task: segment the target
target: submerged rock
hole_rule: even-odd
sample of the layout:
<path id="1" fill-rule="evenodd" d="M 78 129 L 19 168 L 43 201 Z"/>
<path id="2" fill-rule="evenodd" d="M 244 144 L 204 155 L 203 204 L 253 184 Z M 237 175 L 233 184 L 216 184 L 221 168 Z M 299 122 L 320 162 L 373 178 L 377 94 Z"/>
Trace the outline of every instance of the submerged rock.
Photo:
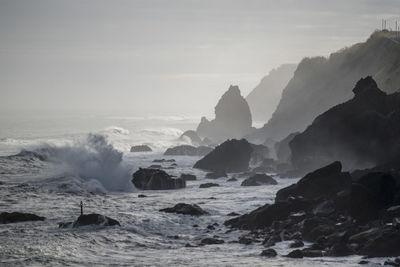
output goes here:
<path id="1" fill-rule="evenodd" d="M 227 177 L 227 175 L 225 171 L 215 171 L 217 172 L 208 173 L 206 174 L 206 178 L 212 179 L 216 179 L 220 178 Z"/>
<path id="2" fill-rule="evenodd" d="M 164 155 L 172 155 L 177 156 L 175 155 L 188 156 L 204 156 L 211 152 L 213 148 L 206 146 L 201 146 L 197 147 L 188 145 L 181 145 L 175 147 L 169 148 L 165 151 Z"/>
<path id="3" fill-rule="evenodd" d="M 182 179 L 186 181 L 193 181 L 197 179 L 195 175 L 191 174 L 184 174 L 182 173 L 180 177 Z"/>
<path id="4" fill-rule="evenodd" d="M 261 254 L 261 256 L 267 257 L 271 258 L 269 257 L 275 257 L 277 256 L 277 252 L 273 249 L 270 248 L 270 249 L 263 250 Z"/>
<path id="5" fill-rule="evenodd" d="M 218 187 L 219 185 L 220 184 L 212 183 L 205 183 L 203 185 L 202 183 L 199 187 L 199 188 L 203 188 Z"/>
<path id="6" fill-rule="evenodd" d="M 174 206 L 174 207 L 162 209 L 160 209 L 160 211 L 170 213 L 174 213 L 187 215 L 198 216 L 208 214 L 208 212 L 204 211 L 202 208 L 195 204 L 191 204 L 179 203 Z"/>
<path id="7" fill-rule="evenodd" d="M 270 176 L 263 174 L 255 174 L 255 175 L 248 178 L 241 183 L 241 186 L 252 186 L 269 185 L 277 185 L 277 181 Z"/>
<path id="8" fill-rule="evenodd" d="M 218 146 L 211 152 L 203 158 L 195 163 L 194 168 L 202 169 L 217 172 L 238 172 L 247 171 L 249 167 L 250 158 L 253 150 L 250 143 L 244 139 L 239 140 L 233 139 L 232 140 L 228 140 Z"/>
<path id="9" fill-rule="evenodd" d="M 150 152 L 153 150 L 147 145 L 135 145 L 137 146 L 132 146 L 130 152 Z"/>
<path id="10" fill-rule="evenodd" d="M 34 214 L 17 212 L 10 212 L 12 213 L 7 212 L 3 212 L 1 213 L 0 214 L 0 224 L 4 224 L 21 222 L 32 221 L 44 221 L 46 217 L 42 217 Z"/>
<path id="11" fill-rule="evenodd" d="M 168 174 L 164 171 L 157 169 L 145 169 L 141 168 L 133 174 L 132 182 L 136 188 L 144 190 L 158 190 L 177 189 L 186 187 L 186 183 L 184 179 L 180 178 L 173 178 Z"/>
<path id="12" fill-rule="evenodd" d="M 208 245 L 219 244 L 223 244 L 224 242 L 225 241 L 220 239 L 214 238 L 206 238 L 202 240 L 201 241 L 201 245 Z"/>

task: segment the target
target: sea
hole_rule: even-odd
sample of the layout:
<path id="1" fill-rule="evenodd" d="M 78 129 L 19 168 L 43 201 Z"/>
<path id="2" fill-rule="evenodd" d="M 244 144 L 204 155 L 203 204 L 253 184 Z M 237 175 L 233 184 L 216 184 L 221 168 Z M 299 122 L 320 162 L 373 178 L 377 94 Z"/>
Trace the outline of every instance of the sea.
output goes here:
<path id="1" fill-rule="evenodd" d="M 191 144 L 189 140 L 179 138 L 185 130 L 195 129 L 201 116 L 131 116 L 116 114 L 81 112 L 4 112 L 0 112 L 0 212 L 10 212 L 15 211 L 32 213 L 46 217 L 46 221 L 0 224 L 0 266 L 358 266 L 361 256 L 293 259 L 282 256 L 290 252 L 289 241 L 280 242 L 274 248 L 279 254 L 274 258 L 266 258 L 259 255 L 264 248 L 260 243 L 240 244 L 237 239 L 247 231 L 229 229 L 222 224 L 231 217 L 227 215 L 232 212 L 244 214 L 273 201 L 277 190 L 294 183 L 300 179 L 283 179 L 271 172 L 279 184 L 253 187 L 240 187 L 243 177 L 234 182 L 227 182 L 227 178 L 211 180 L 205 178 L 205 172 L 191 167 L 200 157 L 180 156 L 163 156 L 167 148 L 182 144 Z M 176 159 L 176 168 L 169 162 L 162 163 L 168 173 L 177 176 L 184 172 L 197 175 L 197 181 L 187 181 L 187 188 L 174 190 L 143 191 L 135 188 L 131 183 L 132 175 L 138 168 L 151 166 L 154 159 Z M 84 204 L 84 213 L 99 213 L 119 221 L 122 226 L 108 227 L 94 226 L 60 229 L 57 223 L 73 221 L 79 216 L 81 200 Z M 163 208 L 171 207 L 178 203 L 197 204 L 210 214 L 197 217 L 159 212 Z M 205 237 L 217 237 L 224 240 L 224 244 L 198 246 Z M 154 151 L 137 153 L 130 152 L 131 145 L 149 145 Z M 201 189 L 199 185 L 206 182 L 216 182 L 221 186 Z M 385 259 L 369 259 L 371 267 L 382 263 Z M 214 230 L 207 229 L 207 225 L 214 225 Z M 146 194 L 146 198 L 139 198 L 138 194 Z M 229 173 L 229 178 L 237 175 Z"/>

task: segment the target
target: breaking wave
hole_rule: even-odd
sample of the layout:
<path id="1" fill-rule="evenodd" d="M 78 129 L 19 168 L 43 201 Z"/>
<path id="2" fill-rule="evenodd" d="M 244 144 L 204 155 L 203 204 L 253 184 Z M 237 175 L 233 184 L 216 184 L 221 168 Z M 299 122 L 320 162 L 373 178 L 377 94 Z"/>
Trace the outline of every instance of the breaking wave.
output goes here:
<path id="1" fill-rule="evenodd" d="M 71 175 L 76 176 L 87 181 L 94 179 L 99 181 L 108 191 L 132 191 L 133 187 L 129 181 L 130 175 L 130 169 L 122 163 L 123 153 L 117 150 L 110 144 L 105 136 L 98 134 L 89 134 L 86 139 L 74 141 L 71 145 L 55 146 L 45 144 L 40 147 L 33 150 L 32 152 L 38 155 L 43 160 L 57 164 L 64 175 Z M 21 152 L 26 154 L 28 152 Z"/>

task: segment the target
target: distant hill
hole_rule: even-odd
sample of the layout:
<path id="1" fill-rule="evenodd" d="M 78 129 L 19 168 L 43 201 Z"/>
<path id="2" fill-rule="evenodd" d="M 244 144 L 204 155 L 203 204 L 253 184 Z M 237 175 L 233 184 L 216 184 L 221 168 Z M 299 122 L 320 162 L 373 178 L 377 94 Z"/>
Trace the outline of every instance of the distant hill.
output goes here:
<path id="1" fill-rule="evenodd" d="M 320 57 L 306 58 L 301 61 L 296 70 L 293 77 L 283 91 L 281 99 L 277 108 L 272 117 L 264 127 L 247 138 L 260 141 L 270 138 L 279 140 L 296 131 L 303 131 L 317 116 L 330 108 L 351 98 L 354 85 L 361 77 L 372 76 L 382 90 L 387 93 L 392 93 L 400 89 L 400 43 L 392 38 L 390 32 L 374 32 L 366 42 L 357 44 L 332 54 L 328 58 Z"/>
<path id="2" fill-rule="evenodd" d="M 292 77 L 297 66 L 296 64 L 283 64 L 277 68 L 270 71 L 268 75 L 264 76 L 260 82 L 249 94 L 246 98 L 251 110 L 253 121 L 258 121 L 267 122 L 271 118 L 272 114 L 275 110 L 281 98 L 282 92 Z"/>

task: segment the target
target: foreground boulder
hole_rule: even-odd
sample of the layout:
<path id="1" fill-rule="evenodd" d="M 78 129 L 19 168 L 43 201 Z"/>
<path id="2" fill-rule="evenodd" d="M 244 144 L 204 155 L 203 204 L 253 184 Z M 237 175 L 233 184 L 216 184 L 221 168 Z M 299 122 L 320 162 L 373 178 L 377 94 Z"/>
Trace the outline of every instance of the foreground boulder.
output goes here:
<path id="1" fill-rule="evenodd" d="M 144 190 L 160 190 L 177 189 L 186 187 L 186 181 L 181 178 L 173 178 L 163 170 L 147 168 L 141 168 L 133 174 L 132 182 L 136 188 Z"/>
<path id="2" fill-rule="evenodd" d="M 211 152 L 213 150 L 211 147 L 203 146 L 196 147 L 188 145 L 181 145 L 175 147 L 169 148 L 165 151 L 164 155 L 169 155 L 178 156 L 176 155 L 185 156 L 204 156 Z"/>
<path id="3" fill-rule="evenodd" d="M 4 224 L 21 222 L 32 221 L 44 221 L 46 217 L 42 217 L 34 214 L 17 212 L 13 212 L 9 213 L 7 212 L 3 212 L 1 213 L 0 214 L 0 224 Z"/>
<path id="4" fill-rule="evenodd" d="M 277 192 L 276 197 L 276 201 L 282 201 L 286 200 L 290 197 L 298 197 L 300 196 L 309 199 L 328 198 L 342 190 L 349 189 L 351 185 L 351 178 L 350 174 L 346 172 L 342 172 L 342 167 L 341 163 L 337 161 L 324 167 L 317 170 L 308 174 L 301 179 L 297 183 L 290 186 L 282 189 Z"/>
<path id="5" fill-rule="evenodd" d="M 137 146 L 132 146 L 130 152 L 150 152 L 153 150 L 147 145 L 135 145 Z"/>
<path id="6" fill-rule="evenodd" d="M 198 126 L 196 131 L 200 137 L 211 139 L 212 141 L 217 143 L 230 138 L 241 138 L 253 131 L 252 124 L 252 119 L 250 109 L 245 99 L 242 97 L 238 86 L 233 86 L 231 85 L 228 90 L 222 96 L 215 108 L 215 119 L 211 121 L 204 117 L 203 116 L 200 123 Z"/>
<path id="7" fill-rule="evenodd" d="M 197 179 L 197 177 L 195 175 L 191 174 L 186 174 L 182 173 L 180 177 L 182 179 L 186 181 L 193 181 Z"/>
<path id="8" fill-rule="evenodd" d="M 160 209 L 160 211 L 170 213 L 184 214 L 185 215 L 198 216 L 208 214 L 208 212 L 204 211 L 202 208 L 195 204 L 191 204 L 179 203 L 174 206 L 174 207 L 162 209 Z"/>
<path id="9" fill-rule="evenodd" d="M 241 184 L 241 186 L 252 186 L 269 185 L 277 185 L 277 181 L 270 176 L 263 174 L 256 174 L 244 180 Z"/>
<path id="10" fill-rule="evenodd" d="M 293 240 L 292 248 L 300 247 L 304 245 L 303 241 L 312 242 L 312 245 L 303 249 L 290 252 L 287 257 L 320 257 L 324 256 L 341 257 L 355 254 L 373 257 L 385 257 L 400 256 L 400 237 L 399 233 L 400 225 L 400 192 L 399 181 L 392 176 L 392 172 L 376 172 L 364 173 L 355 180 L 346 172 L 342 172 L 340 162 L 335 162 L 331 164 L 306 175 L 295 184 L 282 189 L 278 192 L 274 203 L 265 205 L 247 214 L 228 220 L 223 224 L 236 228 L 250 230 L 250 239 L 255 240 L 265 239 L 262 243 L 266 248 L 284 240 Z"/>
<path id="11" fill-rule="evenodd" d="M 202 169 L 217 172 L 238 172 L 247 171 L 249 167 L 250 158 L 253 150 L 250 144 L 247 140 L 243 139 L 239 140 L 234 139 L 228 140 L 218 146 L 211 152 L 203 158 L 195 163 L 194 168 Z"/>

